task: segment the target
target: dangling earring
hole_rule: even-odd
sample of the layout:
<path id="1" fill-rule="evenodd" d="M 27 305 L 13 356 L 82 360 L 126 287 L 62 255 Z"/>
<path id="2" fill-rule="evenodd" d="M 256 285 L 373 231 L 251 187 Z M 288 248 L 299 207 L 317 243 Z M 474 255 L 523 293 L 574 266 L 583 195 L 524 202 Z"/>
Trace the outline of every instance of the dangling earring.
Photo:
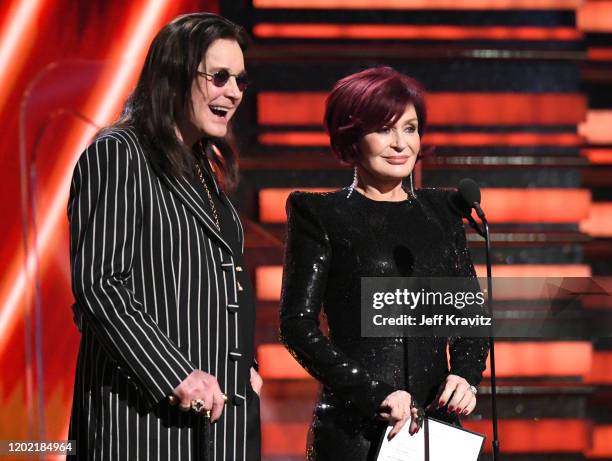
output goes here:
<path id="1" fill-rule="evenodd" d="M 352 182 L 348 188 L 348 193 L 346 197 L 348 199 L 351 195 L 353 192 L 353 191 L 357 185 L 357 168 L 355 165 L 354 170 L 353 180 Z"/>
<path id="2" fill-rule="evenodd" d="M 414 187 L 413 176 L 412 171 L 409 175 L 409 186 L 410 198 L 416 198 L 416 195 L 414 191 Z"/>

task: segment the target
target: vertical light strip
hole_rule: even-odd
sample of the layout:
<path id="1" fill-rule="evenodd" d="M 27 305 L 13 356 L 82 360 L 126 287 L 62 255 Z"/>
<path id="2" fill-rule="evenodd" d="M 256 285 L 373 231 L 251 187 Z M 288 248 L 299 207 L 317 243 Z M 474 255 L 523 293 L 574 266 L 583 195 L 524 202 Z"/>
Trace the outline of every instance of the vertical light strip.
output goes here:
<path id="1" fill-rule="evenodd" d="M 4 101 L 10 92 L 12 87 L 13 82 L 17 76 L 19 68 L 25 60 L 19 58 L 19 52 L 24 56 L 27 54 L 23 48 L 34 38 L 36 28 L 34 26 L 45 0 L 14 0 L 12 10 L 7 16 L 7 20 L 6 27 L 2 27 L 2 34 L 0 37 L 0 80 L 2 84 L 0 91 L 0 109 L 3 105 Z"/>
<path id="2" fill-rule="evenodd" d="M 126 48 L 121 47 L 122 52 L 116 54 L 121 58 L 121 63 L 117 72 L 113 69 L 110 83 L 101 88 L 99 99 L 95 101 L 95 105 L 100 104 L 100 108 L 94 113 L 93 120 L 100 125 L 108 122 L 113 115 L 126 93 L 126 84 L 132 81 L 132 77 L 137 73 L 141 66 L 153 36 L 157 33 L 168 0 L 150 0 L 139 21 L 134 28 Z M 93 132 L 83 134 L 80 144 L 85 144 Z"/>
<path id="3" fill-rule="evenodd" d="M 97 88 L 89 100 L 87 107 L 94 107 L 98 110 L 84 112 L 93 114 L 91 118 L 98 124 L 102 125 L 108 122 L 129 90 L 128 85 L 132 83 L 134 74 L 138 71 L 149 44 L 157 30 L 169 4 L 169 0 L 149 0 L 143 9 L 134 7 L 135 21 L 127 24 L 126 28 L 129 32 L 129 36 L 116 42 L 116 52 L 110 54 L 111 59 L 117 57 L 119 61 L 118 67 L 112 66 L 104 74 Z M 65 219 L 67 195 L 69 190 L 72 170 L 80 153 L 94 134 L 96 128 L 88 127 L 67 135 L 67 146 L 59 156 L 58 168 L 53 172 L 50 183 L 51 185 L 46 192 L 47 196 L 53 198 L 41 220 L 37 241 L 38 255 L 44 260 L 57 233 L 61 220 Z M 24 268 L 20 263 L 24 257 L 21 250 L 13 259 L 7 279 L 8 293 L 0 298 L 0 353 L 1 355 L 15 323 L 19 306 L 23 305 L 26 285 L 31 282 L 36 260 L 34 254 L 29 255 Z"/>

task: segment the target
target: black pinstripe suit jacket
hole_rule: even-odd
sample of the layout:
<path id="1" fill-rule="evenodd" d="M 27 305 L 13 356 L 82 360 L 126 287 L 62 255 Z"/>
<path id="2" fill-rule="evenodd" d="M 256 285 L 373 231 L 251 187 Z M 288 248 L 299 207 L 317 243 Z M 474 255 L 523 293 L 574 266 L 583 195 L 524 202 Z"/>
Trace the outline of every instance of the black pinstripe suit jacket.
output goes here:
<path id="1" fill-rule="evenodd" d="M 204 460 L 204 420 L 192 412 L 184 413 L 168 405 L 166 396 L 196 368 L 215 375 L 229 398 L 222 419 L 212 426 L 211 437 L 215 460 L 249 460 L 258 447 L 247 448 L 247 419 L 258 418 L 259 403 L 249 384 L 248 375 L 253 356 L 254 309 L 239 305 L 240 277 L 247 277 L 240 269 L 242 254 L 237 255 L 216 228 L 201 194 L 189 181 L 156 174 L 134 132 L 126 129 L 107 132 L 86 149 L 75 167 L 68 206 L 75 320 L 82 334 L 77 366 L 69 437 L 76 440 L 77 458 L 85 460 Z M 239 237 L 242 248 L 243 231 L 237 214 L 229 202 Z"/>

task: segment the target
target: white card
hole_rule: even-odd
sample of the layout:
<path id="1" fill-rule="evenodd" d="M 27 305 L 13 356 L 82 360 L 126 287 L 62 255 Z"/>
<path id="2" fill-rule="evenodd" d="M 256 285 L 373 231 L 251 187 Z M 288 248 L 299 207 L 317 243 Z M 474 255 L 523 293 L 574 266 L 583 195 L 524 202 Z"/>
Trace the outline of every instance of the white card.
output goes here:
<path id="1" fill-rule="evenodd" d="M 431 418 L 427 418 L 420 430 L 414 435 L 409 434 L 409 420 L 405 424 L 400 432 L 389 442 L 387 436 L 393 426 L 388 426 L 382 441 L 376 461 L 476 461 L 479 455 L 485 440 L 485 436 Z M 429 442 L 429 456 L 427 460 L 425 454 L 425 435 L 427 431 Z M 426 423 L 428 427 L 426 432 Z"/>

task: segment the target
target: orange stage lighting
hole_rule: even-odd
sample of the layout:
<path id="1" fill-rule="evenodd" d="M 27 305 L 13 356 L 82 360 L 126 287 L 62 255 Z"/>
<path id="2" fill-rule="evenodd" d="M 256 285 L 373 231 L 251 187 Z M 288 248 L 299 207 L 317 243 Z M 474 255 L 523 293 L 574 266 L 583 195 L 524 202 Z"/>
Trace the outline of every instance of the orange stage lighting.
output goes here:
<path id="1" fill-rule="evenodd" d="M 582 2 L 576 13 L 576 21 L 578 29 L 588 32 L 612 32 L 612 1 L 600 0 L 595 1 L 588 1 Z"/>
<path id="2" fill-rule="evenodd" d="M 581 278 L 591 273 L 590 266 L 577 264 L 567 265 L 538 265 L 525 264 L 521 265 L 495 265 L 494 282 L 495 301 L 533 301 L 538 300 L 549 301 L 553 299 L 566 299 L 565 292 L 550 290 L 554 286 L 566 286 L 570 283 L 574 284 L 574 280 L 566 281 L 566 277 Z M 486 272 L 486 265 L 476 265 L 475 269 L 478 275 L 481 289 L 485 291 L 487 287 Z M 607 296 L 603 295 L 599 296 L 590 296 L 583 299 L 584 303 L 593 302 L 592 306 L 600 307 L 602 298 L 607 301 Z M 607 293 L 607 286 L 602 282 L 602 278 L 598 277 L 594 282 L 601 287 L 603 292 Z M 511 271 L 504 271 L 514 274 L 510 277 L 504 277 L 499 274 L 509 267 Z M 612 308 L 612 297 L 610 297 L 611 304 Z"/>
<path id="3" fill-rule="evenodd" d="M 307 438 L 309 430 L 309 423 L 294 422 L 286 421 L 281 421 L 277 422 L 263 422 L 261 427 L 262 445 L 262 455 L 270 457 L 285 457 L 293 455 L 303 458 L 305 454 L 307 445 Z"/>
<path id="4" fill-rule="evenodd" d="M 507 265 L 497 264 L 492 266 L 492 273 L 493 277 L 562 277 L 591 277 L 591 266 L 583 264 L 567 264 L 563 265 L 541 264 L 517 264 Z M 478 277 L 486 277 L 486 265 L 480 265 L 476 264 L 475 269 Z"/>
<path id="5" fill-rule="evenodd" d="M 327 134 L 323 132 L 276 132 L 272 133 L 263 133 L 258 136 L 258 143 L 265 145 L 299 146 L 329 146 L 329 138 Z"/>
<path id="6" fill-rule="evenodd" d="M 482 190 L 482 205 L 490 222 L 499 223 L 577 223 L 584 219 L 588 216 L 591 200 L 591 194 L 589 190 L 583 189 L 542 188 L 532 189 L 487 188 Z"/>
<path id="7" fill-rule="evenodd" d="M 612 164 L 612 149 L 602 149 L 597 148 L 593 149 L 581 149 L 581 155 L 587 158 L 591 164 Z"/>
<path id="8" fill-rule="evenodd" d="M 109 67 L 105 74 L 101 76 L 99 86 L 92 91 L 88 103 L 83 112 L 99 125 L 107 123 L 116 113 L 121 102 L 129 91 L 152 37 L 160 26 L 165 12 L 171 2 L 167 0 L 150 0 L 144 3 L 135 3 L 130 10 L 130 18 L 126 24 L 124 37 L 118 37 L 110 54 L 110 61 L 119 63 Z M 37 249 L 38 256 L 42 261 L 47 257 L 50 246 L 56 238 L 56 233 L 65 229 L 57 224 L 66 217 L 66 207 L 72 171 L 80 153 L 88 143 L 96 128 L 89 127 L 85 129 L 80 125 L 75 125 L 75 129 L 65 135 L 65 149 L 57 153 L 57 165 L 50 177 L 45 195 L 50 201 L 45 215 L 39 223 Z M 28 268 L 34 267 L 35 262 L 32 255 L 23 267 L 22 256 L 16 254 L 9 266 L 4 283 L 0 288 L 0 353 L 2 353 L 19 314 L 19 310 L 25 303 L 24 295 L 27 286 L 32 284 L 32 272 Z"/>
<path id="9" fill-rule="evenodd" d="M 587 110 L 587 100 L 583 94 L 552 93 L 539 94 L 502 93 L 431 93 L 427 95 L 428 111 L 428 123 L 444 125 L 540 125 L 553 125 L 576 124 L 585 119 Z"/>
<path id="10" fill-rule="evenodd" d="M 578 40 L 581 36 L 580 32 L 573 28 L 525 27 L 508 27 L 494 26 L 476 27 L 441 25 L 437 26 L 419 26 L 380 24 L 293 24 L 261 23 L 254 26 L 253 31 L 255 36 L 263 38 L 297 38 L 320 39 L 365 39 L 374 40 L 381 39 L 410 40 L 529 40 L 533 41 L 566 40 Z"/>
<path id="11" fill-rule="evenodd" d="M 612 202 L 596 202 L 591 204 L 588 217 L 580 222 L 580 230 L 583 232 L 588 234 L 593 237 L 612 237 Z"/>
<path id="12" fill-rule="evenodd" d="M 5 5 L 9 10 L 6 16 L 7 22 L 1 26 L 0 47 L 0 80 L 2 84 L 0 88 L 0 110 L 11 91 L 14 83 L 28 55 L 29 50 L 33 47 L 36 39 L 37 22 L 40 18 L 43 7 L 47 2 L 43 0 L 14 0 L 10 6 Z"/>
<path id="13" fill-rule="evenodd" d="M 592 441 L 590 449 L 586 451 L 586 453 L 589 459 L 603 458 L 608 459 L 612 458 L 612 425 L 601 425 L 592 427 Z"/>
<path id="14" fill-rule="evenodd" d="M 290 193 L 297 190 L 309 192 L 323 192 L 335 190 L 333 188 L 271 188 L 269 189 L 261 189 L 258 194 L 259 198 L 259 221 L 267 223 L 284 223 L 286 220 L 285 204 Z"/>
<path id="15" fill-rule="evenodd" d="M 593 361 L 591 369 L 589 373 L 586 377 L 587 382 L 595 384 L 608 385 L 612 384 L 612 351 L 595 351 L 593 355 Z"/>
<path id="16" fill-rule="evenodd" d="M 265 379 L 311 379 L 311 377 L 307 372 L 293 357 L 282 344 L 263 344 L 258 346 L 257 351 L 258 362 L 260 365 L 260 374 Z"/>
<path id="17" fill-rule="evenodd" d="M 577 124 L 586 118 L 587 103 L 584 95 L 560 93 L 534 94 L 508 93 L 429 93 L 427 97 L 428 109 L 428 123 L 435 125 L 541 125 L 550 125 Z M 327 94 L 319 92 L 297 93 L 262 92 L 257 95 L 258 107 L 258 123 L 265 125 L 322 125 L 325 101 Z M 292 111 L 284 111 L 284 107 L 291 107 Z"/>
<path id="18" fill-rule="evenodd" d="M 587 51 L 588 59 L 595 61 L 612 61 L 612 48 L 605 48 L 589 48 Z"/>
<path id="19" fill-rule="evenodd" d="M 495 347 L 496 359 L 496 373 L 498 377 L 521 377 L 525 378 L 542 377 L 587 377 L 591 370 L 593 355 L 591 342 L 568 342 L 558 341 L 536 342 L 511 342 L 498 340 Z M 264 379 L 312 379 L 309 375 L 293 357 L 282 344 L 263 344 L 258 347 L 257 355 L 260 366 L 260 373 Z M 485 377 L 491 376 L 488 360 Z"/>
<path id="20" fill-rule="evenodd" d="M 574 10 L 583 4 L 582 0 L 463 0 L 459 2 L 455 0 L 253 0 L 254 8 L 283 9 L 364 9 L 370 10 L 375 9 L 406 10 L 431 9 L 459 10 L 514 10 L 563 9 Z"/>
<path id="21" fill-rule="evenodd" d="M 258 124 L 269 125 L 321 125 L 323 122 L 324 106 L 327 93 L 317 92 L 285 92 L 281 93 L 275 92 L 261 92 L 257 94 L 258 120 Z M 281 107 L 290 107 L 293 109 L 286 112 L 284 117 L 282 114 Z M 284 104 L 284 106 L 279 106 L 279 104 Z M 291 102 L 291 105 L 285 105 Z"/>
<path id="22" fill-rule="evenodd" d="M 537 419 L 532 420 L 506 419 L 499 421 L 499 438 L 501 442 L 501 449 L 503 453 L 578 453 L 585 451 L 590 446 L 589 433 L 590 425 L 585 419 L 564 419 Z M 484 446 L 484 452 L 491 452 L 492 428 L 490 420 L 464 420 L 463 424 L 466 428 L 486 435 L 487 441 Z"/>
<path id="23" fill-rule="evenodd" d="M 590 373 L 593 361 L 593 351 L 591 342 L 568 341 L 526 342 L 511 342 L 497 340 L 495 344 L 496 366 L 496 374 L 500 377 L 522 377 L 526 378 L 543 377 L 574 377 L 578 376 L 585 377 Z M 484 377 L 490 377 L 490 363 L 488 358 Z"/>
<path id="24" fill-rule="evenodd" d="M 490 221 L 497 223 L 577 223 L 588 217 L 590 204 L 590 191 L 579 189 L 495 189 L 482 189 L 482 204 Z M 259 194 L 260 221 L 270 223 L 281 223 L 286 221 L 285 204 L 287 197 L 291 191 L 296 189 L 282 189 L 260 189 Z M 304 188 L 303 190 L 320 191 L 324 189 L 312 189 Z"/>
<path id="25" fill-rule="evenodd" d="M 578 125 L 578 133 L 585 137 L 588 143 L 593 144 L 612 144 L 612 130 L 609 128 L 612 127 L 612 110 L 589 110 L 586 116 L 586 120 Z"/>
<path id="26" fill-rule="evenodd" d="M 263 301 L 278 301 L 280 297 L 282 277 L 282 266 L 260 266 L 255 269 L 256 295 L 257 299 Z"/>
<path id="27" fill-rule="evenodd" d="M 435 146 L 553 146 L 576 147 L 580 145 L 582 140 L 577 134 L 566 133 L 477 133 L 464 131 L 461 133 L 450 133 L 430 132 L 424 137 L 424 141 Z"/>

